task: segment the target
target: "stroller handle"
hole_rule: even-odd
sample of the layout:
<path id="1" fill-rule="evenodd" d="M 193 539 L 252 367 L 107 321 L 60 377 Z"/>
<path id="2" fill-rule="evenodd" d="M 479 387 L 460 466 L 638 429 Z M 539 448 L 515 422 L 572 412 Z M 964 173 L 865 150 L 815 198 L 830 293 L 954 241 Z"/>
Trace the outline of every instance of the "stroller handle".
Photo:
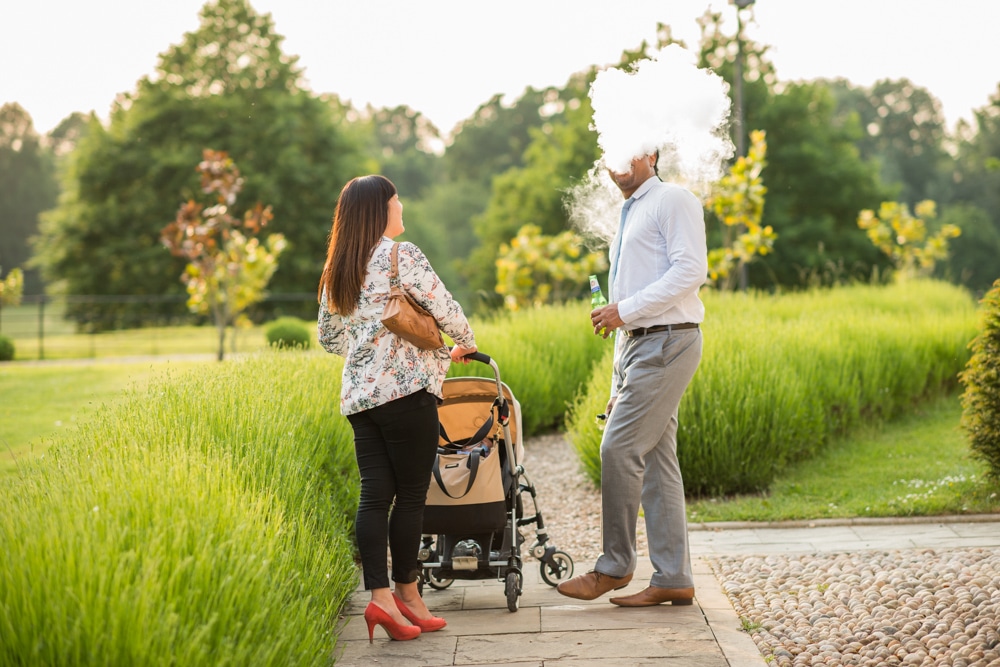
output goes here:
<path id="1" fill-rule="evenodd" d="M 477 351 L 464 357 L 463 358 L 479 362 L 487 365 L 491 365 L 491 357 L 481 352 Z M 449 350 L 453 349 L 449 345 Z"/>

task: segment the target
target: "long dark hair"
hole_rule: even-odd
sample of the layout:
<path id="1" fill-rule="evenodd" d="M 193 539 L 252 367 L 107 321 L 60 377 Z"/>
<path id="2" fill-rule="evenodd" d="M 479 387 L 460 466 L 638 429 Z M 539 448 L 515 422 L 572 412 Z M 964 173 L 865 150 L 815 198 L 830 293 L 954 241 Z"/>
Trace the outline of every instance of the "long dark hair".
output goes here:
<path id="1" fill-rule="evenodd" d="M 388 202 L 398 191 L 390 180 L 380 175 L 368 175 L 352 179 L 344 186 L 338 199 L 328 244 L 327 257 L 318 289 L 318 300 L 322 302 L 324 290 L 327 296 L 327 307 L 330 312 L 348 315 L 355 310 L 367 272 L 367 266 L 372 254 L 385 232 L 388 224 Z"/>

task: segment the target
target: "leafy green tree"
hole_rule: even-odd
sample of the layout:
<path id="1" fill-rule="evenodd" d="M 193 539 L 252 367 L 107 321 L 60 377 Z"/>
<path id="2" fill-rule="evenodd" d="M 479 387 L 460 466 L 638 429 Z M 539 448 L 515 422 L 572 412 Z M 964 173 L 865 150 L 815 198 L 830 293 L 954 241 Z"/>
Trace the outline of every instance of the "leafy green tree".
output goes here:
<path id="1" fill-rule="evenodd" d="M 945 149 L 946 132 L 941 102 L 927 90 L 904 78 L 899 80 L 880 80 L 870 87 L 858 87 L 843 79 L 821 82 L 829 88 L 836 101 L 834 117 L 836 124 L 856 124 L 861 131 L 855 143 L 862 159 L 877 164 L 879 177 L 894 199 L 913 206 L 924 199 L 946 199 L 948 187 L 947 178 L 950 159 Z"/>
<path id="2" fill-rule="evenodd" d="M 766 165 L 766 140 L 763 132 L 753 130 L 750 134 L 750 147 L 747 155 L 738 158 L 728 173 L 716 184 L 707 204 L 725 226 L 728 232 L 721 247 L 711 249 L 708 254 L 709 278 L 718 288 L 731 289 L 736 287 L 734 279 L 757 255 L 763 256 L 770 252 L 777 236 L 771 227 L 761 225 L 767 188 L 763 184 L 761 173 Z"/>
<path id="3" fill-rule="evenodd" d="M 570 228 L 569 217 L 564 202 L 568 189 L 576 182 L 583 178 L 599 157 L 596 135 L 590 128 L 592 109 L 587 93 L 588 85 L 595 71 L 575 75 L 558 96 L 551 99 L 552 114 L 542 127 L 532 130 L 532 141 L 525 151 L 523 166 L 514 167 L 494 178 L 491 197 L 486 210 L 472 221 L 480 243 L 464 267 L 463 274 L 472 288 L 482 295 L 486 303 L 495 303 L 496 261 L 501 244 L 506 243 L 525 225 L 536 225 L 544 235 L 555 235 Z"/>
<path id="4" fill-rule="evenodd" d="M 540 90 L 528 87 L 520 97 L 511 104 L 505 104 L 501 95 L 496 95 L 481 105 L 470 118 L 460 123 L 443 156 L 444 177 L 451 182 L 462 182 L 475 181 L 488 187 L 496 175 L 524 164 L 524 152 L 532 140 L 532 131 L 546 123 L 545 111 L 547 102 L 557 93 L 550 89 Z"/>
<path id="5" fill-rule="evenodd" d="M 581 238 L 575 232 L 567 230 L 555 235 L 542 235 L 539 227 L 530 224 L 522 227 L 511 241 L 501 245 L 497 262 L 497 279 L 496 292 L 503 297 L 505 306 L 512 311 L 526 307 L 565 302 L 583 297 L 590 290 L 586 278 L 608 270 L 607 260 L 604 254 L 593 252 L 585 252 Z"/>
<path id="6" fill-rule="evenodd" d="M 947 261 L 940 264 L 936 275 L 965 286 L 980 294 L 985 292 L 1000 274 L 1000 228 L 994 224 L 987 212 L 972 204 L 956 203 L 949 206 L 942 211 L 941 220 L 942 225 L 950 224 L 960 228 L 962 233 L 959 237 L 952 239 L 949 245 L 950 252 Z"/>
<path id="7" fill-rule="evenodd" d="M 875 266 L 888 266 L 856 224 L 857 211 L 875 206 L 886 199 L 873 166 L 861 159 L 854 143 L 859 131 L 856 125 L 838 126 L 833 122 L 834 101 L 827 87 L 817 83 L 791 83 L 779 94 L 774 94 L 767 105 L 757 111 L 756 126 L 765 131 L 768 139 L 768 196 L 762 224 L 781 231 L 781 236 L 772 253 L 760 260 L 749 273 L 750 283 L 759 287 L 800 286 L 816 283 L 828 284 L 849 279 L 869 279 Z"/>
<path id="8" fill-rule="evenodd" d="M 21 268 L 24 272 L 25 290 L 30 294 L 40 294 L 43 290 L 40 276 L 28 264 L 31 253 L 29 239 L 37 233 L 39 214 L 55 205 L 57 193 L 54 165 L 51 154 L 42 144 L 42 140 L 35 131 L 30 115 L 17 103 L 8 103 L 0 107 L 0 264 L 10 269 Z"/>
<path id="9" fill-rule="evenodd" d="M 423 198 L 412 202 L 404 198 L 404 218 L 406 229 L 403 238 L 417 244 L 425 253 L 439 275 L 456 299 L 464 305 L 474 303 L 474 293 L 469 287 L 461 272 L 478 242 L 470 221 L 481 213 L 490 193 L 489 187 L 475 180 L 467 181 L 445 180 L 434 185 L 426 192 Z"/>
<path id="10" fill-rule="evenodd" d="M 14 268 L 4 277 L 0 281 L 0 314 L 4 306 L 15 306 L 20 305 L 22 299 L 24 282 L 23 271 L 19 268 Z M 0 331 L 2 331 L 2 317 L 0 317 Z M 0 277 L 2 274 L 2 266 L 0 266 Z M 10 358 L 1 360 L 8 360 L 13 357 L 12 352 Z"/>
<path id="11" fill-rule="evenodd" d="M 858 226 L 865 231 L 868 237 L 876 247 L 891 259 L 898 279 L 907 279 L 930 275 L 938 261 L 948 259 L 948 239 L 960 236 L 960 228 L 951 224 L 943 225 L 931 235 L 926 222 L 937 217 L 935 201 L 925 200 L 916 205 L 913 216 L 905 203 L 893 202 L 882 202 L 877 215 L 870 209 L 862 210 L 858 217 Z"/>
<path id="12" fill-rule="evenodd" d="M 1000 274 L 1000 243 L 996 240 L 1000 234 L 1000 83 L 985 107 L 975 110 L 973 124 L 961 122 L 958 129 L 959 142 L 954 174 L 954 198 L 951 203 L 971 205 L 988 214 L 989 227 L 977 224 L 967 230 L 983 243 L 979 248 L 984 255 L 992 255 L 992 261 L 975 262 L 975 254 L 969 253 L 969 266 L 974 272 L 966 284 L 978 290 L 986 290 Z M 956 244 L 955 269 L 964 270 L 966 265 L 961 261 L 968 256 L 962 244 Z M 946 206 L 945 215 L 950 210 Z"/>
<path id="13" fill-rule="evenodd" d="M 161 240 L 171 253 L 189 261 L 181 278 L 187 288 L 189 308 L 195 313 L 211 315 L 218 332 L 218 360 L 223 361 L 226 331 L 248 307 L 264 298 L 266 285 L 277 268 L 277 257 L 285 248 L 284 236 L 271 233 L 262 246 L 256 236 L 273 218 L 271 208 L 259 204 L 245 211 L 243 220 L 236 219 L 230 213 L 244 182 L 237 167 L 226 153 L 206 149 L 198 166 L 202 192 L 215 196 L 215 203 L 207 208 L 192 199 L 181 205 L 174 221 L 161 230 Z"/>
<path id="14" fill-rule="evenodd" d="M 311 293 L 321 271 L 326 239 L 339 185 L 369 166 L 361 159 L 357 133 L 341 131 L 342 108 L 303 89 L 297 59 L 284 54 L 270 14 L 259 15 L 246 0 L 213 0 L 202 8 L 200 26 L 162 54 L 154 75 L 140 80 L 135 92 L 119 96 L 107 128 L 92 122 L 68 169 L 59 208 L 44 218 L 36 255 L 47 277 L 68 294 L 142 295 L 152 302 L 163 295 L 181 295 L 173 278 L 184 266 L 160 245 L 157 231 L 179 202 L 197 191 L 197 179 L 191 168 L 207 145 L 227 152 L 248 173 L 242 196 L 248 201 L 268 201 L 275 211 L 275 231 L 285 235 L 290 245 L 272 282 L 273 291 Z M 68 315 L 83 323 L 92 317 L 95 328 L 118 325 L 125 307 L 110 303 L 69 308 Z"/>
<path id="15" fill-rule="evenodd" d="M 403 198 L 421 198 L 430 186 L 441 178 L 442 160 L 434 151 L 442 142 L 439 130 L 423 114 L 404 105 L 395 107 L 376 109 L 369 107 L 366 113 L 372 126 L 373 153 L 378 156 L 381 173 L 393 181 Z"/>
<path id="16" fill-rule="evenodd" d="M 760 288 L 795 287 L 818 281 L 828 283 L 851 277 L 869 278 L 873 267 L 884 262 L 855 224 L 857 209 L 872 207 L 889 197 L 878 184 L 876 168 L 862 159 L 854 143 L 862 136 L 858 121 L 835 122 L 835 101 L 827 86 L 814 82 L 789 83 L 779 88 L 778 72 L 766 53 L 769 48 L 743 36 L 744 69 L 743 73 L 744 127 L 765 131 L 768 144 L 767 166 L 768 198 L 760 225 L 782 232 L 772 251 L 748 270 L 749 284 Z M 711 68 L 735 88 L 736 30 L 726 31 L 720 12 L 708 12 L 701 18 L 700 66 Z M 710 247 L 723 245 L 727 228 L 716 215 L 707 216 Z"/>

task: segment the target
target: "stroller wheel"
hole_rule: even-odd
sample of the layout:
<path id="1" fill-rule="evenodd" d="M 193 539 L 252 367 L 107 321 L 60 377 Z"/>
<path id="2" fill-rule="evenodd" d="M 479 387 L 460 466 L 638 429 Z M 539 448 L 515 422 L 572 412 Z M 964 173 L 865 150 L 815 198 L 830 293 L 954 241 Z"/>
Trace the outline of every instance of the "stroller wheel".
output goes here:
<path id="1" fill-rule="evenodd" d="M 521 593 L 521 576 L 519 572 L 511 571 L 506 574 L 505 588 L 508 610 L 515 613 L 519 607 L 519 597 Z"/>
<path id="2" fill-rule="evenodd" d="M 540 572 L 542 579 L 549 585 L 555 587 L 561 581 L 571 578 L 574 571 L 574 564 L 572 558 L 566 553 L 562 551 L 555 551 L 545 560 L 541 563 Z"/>
<path id="3" fill-rule="evenodd" d="M 430 568 L 425 568 L 423 571 L 423 575 L 422 580 L 426 582 L 430 587 L 436 590 L 443 590 L 454 584 L 454 579 L 438 578 L 436 570 Z"/>

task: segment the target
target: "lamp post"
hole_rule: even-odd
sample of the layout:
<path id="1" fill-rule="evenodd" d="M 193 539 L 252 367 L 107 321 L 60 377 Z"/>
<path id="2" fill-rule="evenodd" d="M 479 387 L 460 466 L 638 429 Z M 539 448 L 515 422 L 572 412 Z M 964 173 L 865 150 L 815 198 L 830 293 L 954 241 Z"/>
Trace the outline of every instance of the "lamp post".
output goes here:
<path id="1" fill-rule="evenodd" d="M 744 79 L 744 58 L 742 33 L 743 27 L 741 11 L 753 4 L 756 0 L 730 0 L 736 6 L 737 28 L 736 36 L 737 50 L 735 63 L 734 84 L 736 113 L 737 157 L 744 157 L 746 153 L 745 106 L 743 93 Z M 746 291 L 748 284 L 748 271 L 746 263 L 741 265 L 739 276 L 739 286 L 741 291 Z"/>
<path id="2" fill-rule="evenodd" d="M 736 100 L 736 125 L 738 158 L 746 155 L 746 145 L 744 124 L 745 106 L 743 97 L 744 75 L 744 58 L 742 33 L 743 27 L 741 11 L 753 4 L 756 0 L 730 0 L 736 6 L 737 28 L 736 38 L 737 46 L 737 52 L 735 62 L 734 87 Z"/>

